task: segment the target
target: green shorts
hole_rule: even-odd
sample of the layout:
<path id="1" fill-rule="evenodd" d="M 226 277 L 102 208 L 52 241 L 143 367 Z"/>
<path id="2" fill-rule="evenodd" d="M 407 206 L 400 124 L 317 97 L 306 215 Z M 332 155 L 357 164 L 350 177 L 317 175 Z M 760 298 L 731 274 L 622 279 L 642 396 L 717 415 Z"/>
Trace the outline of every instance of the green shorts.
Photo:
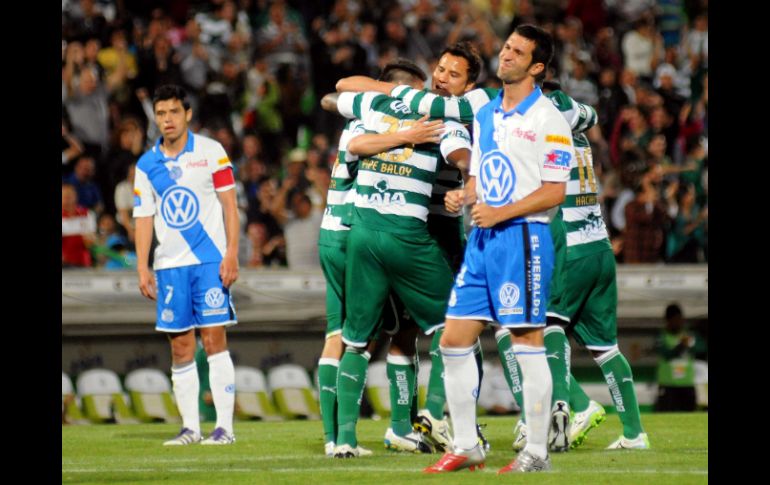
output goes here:
<path id="1" fill-rule="evenodd" d="M 422 234 L 406 235 L 374 230 L 355 224 L 349 234 L 345 284 L 346 292 L 345 307 L 346 319 L 343 328 L 343 340 L 346 344 L 363 348 L 376 333 L 382 309 L 391 291 L 403 302 L 404 308 L 424 333 L 430 333 L 443 324 L 448 298 L 453 282 L 451 271 L 438 246 L 426 231 Z"/>
<path id="2" fill-rule="evenodd" d="M 552 280 L 547 313 L 549 317 L 553 316 L 571 321 L 566 331 L 573 335 L 576 341 L 590 350 L 607 350 L 617 344 L 617 301 L 616 264 L 612 251 L 602 251 L 591 255 L 564 263 L 560 266 L 558 258 L 554 275 L 560 267 L 558 283 Z"/>
<path id="3" fill-rule="evenodd" d="M 347 249 L 344 245 L 331 246 L 319 245 L 319 254 L 322 270 L 326 280 L 326 308 L 327 324 L 325 337 L 328 338 L 342 333 L 343 324 L 345 319 L 345 272 Z M 402 302 L 394 295 L 390 295 L 383 308 L 378 328 L 390 335 L 396 333 L 402 324 L 409 320 L 408 315 L 404 315 L 405 311 Z"/>

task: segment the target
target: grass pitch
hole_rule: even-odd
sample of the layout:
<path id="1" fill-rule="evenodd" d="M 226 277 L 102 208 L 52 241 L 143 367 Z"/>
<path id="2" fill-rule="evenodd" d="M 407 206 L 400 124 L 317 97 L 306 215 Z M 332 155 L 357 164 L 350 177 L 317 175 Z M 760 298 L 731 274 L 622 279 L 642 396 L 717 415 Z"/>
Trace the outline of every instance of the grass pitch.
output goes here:
<path id="1" fill-rule="evenodd" d="M 464 470 L 453 474 L 425 475 L 420 470 L 438 460 L 439 456 L 391 453 L 384 449 L 382 443 L 387 421 L 360 420 L 358 430 L 360 444 L 375 451 L 373 456 L 346 460 L 334 460 L 323 456 L 322 426 L 320 421 L 254 422 L 235 422 L 237 442 L 229 446 L 199 446 L 163 447 L 162 442 L 178 433 L 178 426 L 165 424 L 70 426 L 62 426 L 62 483 L 201 484 L 324 484 L 328 483 L 367 484 L 408 484 L 413 481 L 441 484 L 468 483 L 476 484 L 510 482 L 548 484 L 669 484 L 708 484 L 708 413 L 688 413 L 684 414 L 644 414 L 642 418 L 653 449 L 645 451 L 612 451 L 603 449 L 621 434 L 621 426 L 616 415 L 608 415 L 606 421 L 592 431 L 581 448 L 562 454 L 552 454 L 553 472 L 497 477 L 496 471 L 511 461 L 514 455 L 511 449 L 512 431 L 517 417 L 479 417 L 478 422 L 487 424 L 485 433 L 492 447 L 484 470 L 475 472 Z M 214 423 L 203 423 L 204 435 L 211 431 Z"/>

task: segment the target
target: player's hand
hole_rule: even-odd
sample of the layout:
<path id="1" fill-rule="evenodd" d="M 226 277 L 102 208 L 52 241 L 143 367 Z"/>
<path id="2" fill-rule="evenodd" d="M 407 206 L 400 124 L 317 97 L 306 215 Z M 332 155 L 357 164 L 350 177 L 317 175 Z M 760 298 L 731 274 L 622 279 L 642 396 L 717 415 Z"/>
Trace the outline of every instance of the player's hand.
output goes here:
<path id="1" fill-rule="evenodd" d="M 474 204 L 471 214 L 472 219 L 478 227 L 485 228 L 490 228 L 502 221 L 500 208 L 492 207 L 484 203 Z"/>
<path id="2" fill-rule="evenodd" d="M 239 275 L 239 268 L 237 258 L 235 255 L 230 255 L 226 254 L 220 265 L 220 276 L 224 287 L 229 288 L 237 279 Z"/>
<path id="3" fill-rule="evenodd" d="M 438 143 L 445 127 L 441 120 L 428 121 L 429 117 L 425 115 L 414 123 L 409 129 L 404 131 L 409 143 L 415 144 L 432 143 Z"/>
<path id="4" fill-rule="evenodd" d="M 458 213 L 462 208 L 464 204 L 464 189 L 456 190 L 448 191 L 445 195 L 444 201 L 445 203 L 445 209 L 449 212 L 454 213 Z"/>
<path id="5" fill-rule="evenodd" d="M 142 295 L 152 300 L 156 300 L 157 291 L 156 290 L 156 284 L 155 279 L 151 271 L 147 268 L 138 268 L 139 282 L 139 288 Z"/>

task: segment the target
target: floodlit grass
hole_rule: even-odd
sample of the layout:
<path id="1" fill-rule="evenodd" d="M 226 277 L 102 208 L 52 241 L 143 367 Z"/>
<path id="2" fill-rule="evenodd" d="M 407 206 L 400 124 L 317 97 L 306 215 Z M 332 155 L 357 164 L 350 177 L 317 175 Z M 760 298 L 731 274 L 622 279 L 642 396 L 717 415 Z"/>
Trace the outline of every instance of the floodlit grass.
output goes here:
<path id="1" fill-rule="evenodd" d="M 479 417 L 479 423 L 488 423 L 485 433 L 492 445 L 485 470 L 472 473 L 468 471 L 432 476 L 422 474 L 420 470 L 438 460 L 439 455 L 411 455 L 388 452 L 383 448 L 382 439 L 387 425 L 386 421 L 361 420 L 358 429 L 360 444 L 375 451 L 374 456 L 345 460 L 330 459 L 323 456 L 322 426 L 320 421 L 292 421 L 275 423 L 235 422 L 237 442 L 229 446 L 199 446 L 163 447 L 162 442 L 176 434 L 179 426 L 166 424 L 70 426 L 62 426 L 62 483 L 212 484 L 273 484 L 294 483 L 306 485 L 331 483 L 366 484 L 398 483 L 406 485 L 415 480 L 428 483 L 494 483 L 507 482 L 549 484 L 668 484 L 708 484 L 708 415 L 704 413 L 682 414 L 645 414 L 642 418 L 653 448 L 647 451 L 612 451 L 603 449 L 622 433 L 617 415 L 609 415 L 604 423 L 590 433 L 583 446 L 565 454 L 552 454 L 553 472 L 520 476 L 496 476 L 496 471 L 511 461 L 514 455 L 510 448 L 515 417 Z M 212 430 L 214 423 L 203 423 L 204 435 Z"/>

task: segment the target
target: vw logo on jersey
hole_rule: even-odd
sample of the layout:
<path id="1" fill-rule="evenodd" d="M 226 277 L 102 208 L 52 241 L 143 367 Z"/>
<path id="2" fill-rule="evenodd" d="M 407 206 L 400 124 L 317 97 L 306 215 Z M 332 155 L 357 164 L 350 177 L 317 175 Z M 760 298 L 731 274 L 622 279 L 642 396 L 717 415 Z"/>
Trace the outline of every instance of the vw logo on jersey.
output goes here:
<path id="1" fill-rule="evenodd" d="M 173 166 L 169 171 L 169 176 L 172 180 L 176 180 L 179 179 L 182 175 L 182 170 L 181 168 L 177 166 Z"/>
<path id="2" fill-rule="evenodd" d="M 205 300 L 207 305 L 212 308 L 217 308 L 222 306 L 225 300 L 224 295 L 220 288 L 215 287 L 208 290 L 205 295 Z"/>
<path id="3" fill-rule="evenodd" d="M 499 299 L 501 303 L 504 307 L 510 308 L 514 306 L 518 301 L 520 296 L 520 291 L 517 285 L 510 283 L 505 283 L 501 288 L 499 292 Z"/>
<path id="4" fill-rule="evenodd" d="M 161 203 L 161 213 L 166 223 L 172 228 L 180 230 L 184 230 L 190 228 L 197 221 L 199 212 L 199 203 L 197 198 L 191 190 L 185 187 L 177 186 L 173 186 L 164 193 Z"/>
<path id="5" fill-rule="evenodd" d="M 481 184 L 484 200 L 488 204 L 492 206 L 497 206 L 504 205 L 510 201 L 514 191 L 516 177 L 511 163 L 507 156 L 497 149 L 485 155 L 482 160 L 480 166 L 480 174 Z"/>

